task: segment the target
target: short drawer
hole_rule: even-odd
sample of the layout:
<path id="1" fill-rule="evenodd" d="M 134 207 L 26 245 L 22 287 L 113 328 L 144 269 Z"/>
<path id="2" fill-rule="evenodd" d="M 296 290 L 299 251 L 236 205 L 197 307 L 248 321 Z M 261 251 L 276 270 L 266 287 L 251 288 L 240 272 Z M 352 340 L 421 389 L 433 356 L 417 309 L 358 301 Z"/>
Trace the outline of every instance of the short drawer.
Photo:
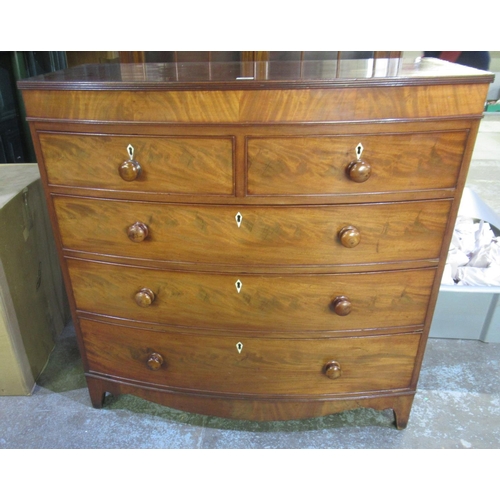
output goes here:
<path id="1" fill-rule="evenodd" d="M 421 326 L 424 321 L 436 269 L 360 273 L 279 275 L 265 274 L 223 274 L 171 271 L 140 268 L 72 259 L 67 259 L 77 310 L 145 322 L 211 329 L 229 329 L 271 331 L 331 331 L 410 326 Z"/>
<path id="2" fill-rule="evenodd" d="M 438 258 L 451 204 L 450 200 L 418 202 L 309 207 L 191 206 L 64 197 L 56 196 L 54 200 L 64 248 L 73 250 L 150 260 L 209 264 L 278 266 L 305 266 L 382 263 Z"/>
<path id="3" fill-rule="evenodd" d="M 218 137 L 196 136 L 125 136 L 40 133 L 39 137 L 49 184 L 67 186 L 114 190 L 170 193 L 175 194 L 216 194 L 231 195 L 234 190 L 233 155 L 233 138 L 225 136 Z M 134 171 L 129 163 L 120 173 L 119 169 L 124 162 L 128 161 L 132 158 L 138 163 L 140 172 L 134 178 Z M 129 144 L 133 149 L 133 155 L 129 149 Z M 126 181 L 121 175 L 128 177 Z"/>
<path id="4" fill-rule="evenodd" d="M 464 131 L 425 133 L 364 135 L 291 137 L 247 137 L 247 179 L 249 195 L 291 195 L 377 193 L 450 188 L 455 187 L 468 134 Z M 359 159 L 370 168 L 368 179 L 363 177 L 352 180 L 347 171 L 349 165 Z M 356 177 L 354 170 L 351 176 Z"/>
<path id="5" fill-rule="evenodd" d="M 173 388 L 220 393 L 271 395 L 315 395 L 404 389 L 410 387 L 420 334 L 399 334 L 387 336 L 351 337 L 337 339 L 289 340 L 275 338 L 229 337 L 203 336 L 154 332 L 90 321 L 81 320 L 80 324 L 90 372 Z"/>

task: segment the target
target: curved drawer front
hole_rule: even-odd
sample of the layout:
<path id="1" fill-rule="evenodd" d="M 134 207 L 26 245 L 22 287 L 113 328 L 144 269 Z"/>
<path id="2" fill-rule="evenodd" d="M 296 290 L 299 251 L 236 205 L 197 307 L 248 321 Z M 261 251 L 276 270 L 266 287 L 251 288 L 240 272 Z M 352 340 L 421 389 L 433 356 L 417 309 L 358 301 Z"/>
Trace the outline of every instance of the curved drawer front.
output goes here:
<path id="1" fill-rule="evenodd" d="M 62 197 L 54 197 L 64 248 L 69 249 L 135 258 L 182 262 L 235 265 L 302 266 L 390 262 L 438 258 L 451 204 L 449 200 L 384 204 L 367 204 L 319 207 L 188 206 Z M 137 223 L 147 226 L 147 234 L 142 241 L 131 240 L 127 232 Z M 354 239 L 346 237 L 342 244 L 346 228 L 353 228 Z"/>
<path id="2" fill-rule="evenodd" d="M 218 194 L 231 195 L 234 190 L 233 167 L 233 138 L 225 136 L 217 137 L 201 137 L 167 136 L 163 137 L 87 135 L 41 133 L 39 136 L 49 183 L 55 185 L 128 191 L 161 192 L 176 194 Z M 125 180 L 120 176 L 119 167 L 126 161 L 130 160 L 129 144 L 133 147 L 133 158 L 140 166 L 140 173 L 135 180 Z"/>
<path id="3" fill-rule="evenodd" d="M 409 387 L 420 337 L 420 334 L 403 334 L 386 336 L 352 337 L 337 339 L 294 340 L 250 338 L 240 336 L 220 337 L 205 335 L 159 333 L 81 320 L 84 343 L 90 371 L 178 389 L 194 389 L 200 391 L 269 395 L 278 394 L 303 395 L 334 394 L 382 390 L 403 389 Z"/>
<path id="4" fill-rule="evenodd" d="M 251 137 L 247 138 L 248 190 L 249 195 L 291 195 L 368 193 L 449 188 L 455 187 L 467 138 L 467 131 L 423 133 L 337 136 L 295 137 Z M 360 159 L 371 166 L 371 176 L 364 182 L 353 182 L 346 174 L 346 169 L 350 163 L 357 160 L 360 143 L 362 147 Z"/>
<path id="5" fill-rule="evenodd" d="M 423 325 L 435 273 L 434 269 L 382 272 L 318 275 L 241 275 L 162 271 L 67 259 L 77 310 L 146 322 L 223 330 L 232 329 L 266 331 L 328 331 Z"/>

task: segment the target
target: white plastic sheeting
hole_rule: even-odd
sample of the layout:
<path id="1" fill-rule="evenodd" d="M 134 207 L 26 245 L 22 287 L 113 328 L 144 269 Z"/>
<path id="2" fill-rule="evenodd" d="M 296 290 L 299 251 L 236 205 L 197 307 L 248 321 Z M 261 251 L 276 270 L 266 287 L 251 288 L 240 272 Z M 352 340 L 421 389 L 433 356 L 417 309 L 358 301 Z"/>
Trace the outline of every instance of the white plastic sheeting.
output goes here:
<path id="1" fill-rule="evenodd" d="M 500 217 L 493 212 L 471 189 L 465 187 L 450 247 L 442 281 L 442 285 L 473 286 L 500 286 Z"/>

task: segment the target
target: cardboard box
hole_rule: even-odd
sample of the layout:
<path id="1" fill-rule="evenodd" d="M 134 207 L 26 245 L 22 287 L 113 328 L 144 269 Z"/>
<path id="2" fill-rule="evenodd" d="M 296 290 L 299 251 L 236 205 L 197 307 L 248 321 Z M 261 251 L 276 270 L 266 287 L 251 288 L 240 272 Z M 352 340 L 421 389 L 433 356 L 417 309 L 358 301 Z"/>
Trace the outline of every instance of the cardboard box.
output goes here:
<path id="1" fill-rule="evenodd" d="M 37 165 L 31 164 L 0 165 L 0 395 L 31 395 L 36 379 L 46 365 L 56 338 L 70 319 L 69 308 L 57 257 L 53 235 L 45 203 Z"/>
<path id="2" fill-rule="evenodd" d="M 459 286 L 441 284 L 429 336 L 436 338 L 470 339 L 496 343 L 500 342 L 500 286 Z M 458 215 L 486 221 L 495 229 L 496 234 L 500 234 L 500 217 L 492 211 L 490 207 L 484 203 L 478 195 L 468 188 L 465 188 Z"/>

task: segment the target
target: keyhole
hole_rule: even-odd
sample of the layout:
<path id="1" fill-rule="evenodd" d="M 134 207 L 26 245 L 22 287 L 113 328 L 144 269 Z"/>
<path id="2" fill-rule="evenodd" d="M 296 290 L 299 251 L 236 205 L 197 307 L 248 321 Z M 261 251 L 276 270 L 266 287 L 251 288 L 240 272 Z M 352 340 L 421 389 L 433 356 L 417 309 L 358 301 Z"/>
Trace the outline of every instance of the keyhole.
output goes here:
<path id="1" fill-rule="evenodd" d="M 127 150 L 131 160 L 133 160 L 134 150 L 133 146 L 130 143 L 127 147 Z"/>
<path id="2" fill-rule="evenodd" d="M 359 143 L 356 148 L 356 155 L 358 160 L 359 160 L 363 151 L 363 147 L 361 143 Z"/>
<path id="3" fill-rule="evenodd" d="M 236 346 L 238 353 L 241 353 L 243 348 L 243 344 L 240 342 L 239 341 L 236 345 Z"/>
<path id="4" fill-rule="evenodd" d="M 238 212 L 235 217 L 237 224 L 238 227 L 240 227 L 242 220 L 242 215 Z"/>
<path id="5" fill-rule="evenodd" d="M 238 293 L 240 293 L 240 292 L 242 288 L 242 282 L 240 280 L 236 280 L 238 281 L 235 284 L 236 288 Z"/>

